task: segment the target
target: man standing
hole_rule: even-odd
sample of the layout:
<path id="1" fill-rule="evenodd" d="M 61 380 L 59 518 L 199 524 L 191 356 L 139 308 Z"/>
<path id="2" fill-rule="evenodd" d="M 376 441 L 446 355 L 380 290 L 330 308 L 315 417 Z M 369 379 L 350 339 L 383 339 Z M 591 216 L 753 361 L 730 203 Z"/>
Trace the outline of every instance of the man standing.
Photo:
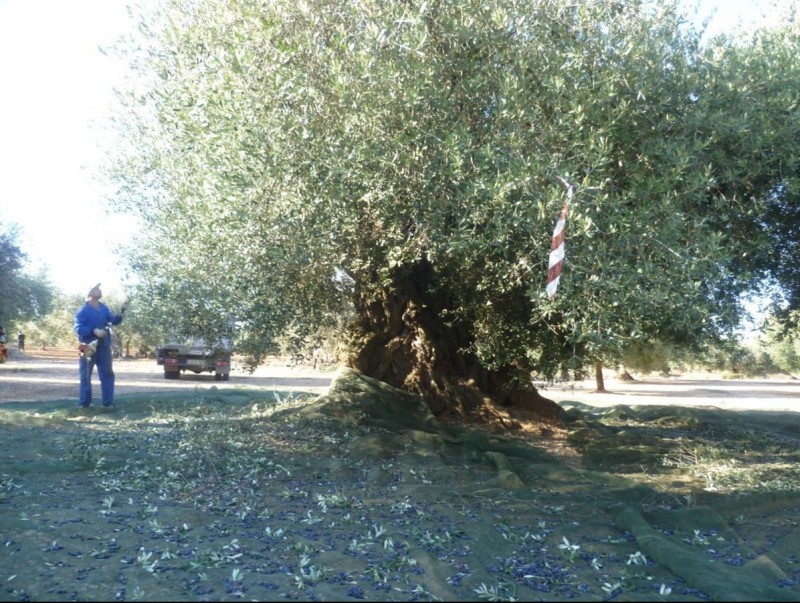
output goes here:
<path id="1" fill-rule="evenodd" d="M 18 335 L 18 351 L 23 352 L 24 352 L 25 338 L 25 337 L 24 333 L 20 332 Z"/>
<path id="2" fill-rule="evenodd" d="M 87 293 L 87 301 L 76 313 L 74 323 L 74 331 L 79 338 L 81 355 L 79 361 L 80 386 L 79 391 L 80 407 L 87 407 L 91 404 L 92 396 L 91 375 L 96 364 L 100 381 L 102 403 L 104 407 L 113 407 L 115 377 L 112 365 L 112 352 L 110 326 L 120 324 L 127 309 L 127 303 L 123 304 L 119 314 L 114 314 L 107 305 L 101 302 L 102 293 L 99 283 Z"/>

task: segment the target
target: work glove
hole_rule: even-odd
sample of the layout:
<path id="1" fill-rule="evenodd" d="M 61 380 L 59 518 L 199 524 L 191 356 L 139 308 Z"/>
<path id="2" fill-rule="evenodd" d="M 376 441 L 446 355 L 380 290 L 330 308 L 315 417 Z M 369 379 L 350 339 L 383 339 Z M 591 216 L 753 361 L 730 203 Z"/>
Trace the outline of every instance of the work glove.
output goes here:
<path id="1" fill-rule="evenodd" d="M 97 345 L 97 341 L 94 341 L 89 344 L 82 343 L 79 347 L 79 351 L 81 355 L 87 359 L 91 359 L 92 356 L 96 353 Z"/>
<path id="2" fill-rule="evenodd" d="M 94 335 L 99 339 L 100 339 L 104 338 L 107 334 L 107 330 L 97 328 L 93 330 Z"/>

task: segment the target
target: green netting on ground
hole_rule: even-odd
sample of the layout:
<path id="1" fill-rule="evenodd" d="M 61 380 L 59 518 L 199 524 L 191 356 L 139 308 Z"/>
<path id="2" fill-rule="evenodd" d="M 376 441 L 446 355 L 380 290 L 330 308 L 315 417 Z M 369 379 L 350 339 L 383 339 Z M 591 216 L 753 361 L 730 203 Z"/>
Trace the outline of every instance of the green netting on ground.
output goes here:
<path id="1" fill-rule="evenodd" d="M 341 372 L 326 395 L 206 391 L 188 395 L 121 396 L 114 411 L 73 409 L 74 402 L 6 403 L 0 409 L 0 435 L 6 449 L 0 479 L 0 531 L 5 543 L 0 572 L 5 585 L 0 600 L 388 600 L 584 600 L 671 601 L 798 600 L 800 500 L 795 483 L 798 418 L 770 413 L 726 413 L 712 408 L 650 407 L 595 408 L 567 402 L 570 441 L 583 455 L 582 464 L 554 451 L 551 431 L 500 434 L 439 423 L 420 400 L 350 371 Z"/>
<path id="2" fill-rule="evenodd" d="M 800 492 L 789 490 L 784 492 L 717 494 L 701 490 L 685 494 L 671 491 L 666 483 L 647 485 L 609 472 L 569 467 L 517 438 L 440 425 L 415 397 L 400 393 L 361 375 L 345 372 L 335 383 L 328 394 L 299 412 L 308 417 L 336 417 L 386 428 L 392 433 L 374 437 L 364 451 L 375 458 L 388 457 L 396 450 L 413 449 L 417 455 L 438 456 L 444 465 L 486 459 L 496 468 L 496 476 L 484 484 L 486 488 L 501 487 L 518 500 L 546 499 L 556 492 L 569 496 L 573 515 L 592 519 L 593 526 L 606 521 L 609 532 L 620 530 L 631 535 L 644 555 L 716 601 L 799 600 L 800 590 L 786 587 L 794 582 L 800 563 L 800 529 L 795 527 L 800 517 Z M 799 418 L 781 413 L 735 413 L 712 408 L 687 408 L 675 406 L 621 406 L 599 409 L 578 403 L 564 403 L 570 413 L 573 435 L 598 468 L 657 462 L 675 453 L 676 435 L 699 429 L 721 434 L 742 430 L 772 438 L 780 434 L 786 447 L 800 430 Z M 607 425 L 607 420 L 631 419 L 624 427 Z M 456 492 L 461 496 L 471 496 L 470 487 Z"/>

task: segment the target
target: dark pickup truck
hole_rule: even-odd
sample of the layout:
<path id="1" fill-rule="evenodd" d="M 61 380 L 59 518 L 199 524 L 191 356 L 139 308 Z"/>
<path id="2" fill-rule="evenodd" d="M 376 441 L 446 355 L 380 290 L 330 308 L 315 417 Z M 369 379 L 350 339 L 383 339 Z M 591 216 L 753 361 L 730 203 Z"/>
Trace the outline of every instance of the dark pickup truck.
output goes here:
<path id="1" fill-rule="evenodd" d="M 230 376 L 232 350 L 230 345 L 220 344 L 213 346 L 207 346 L 203 340 L 196 339 L 185 343 L 169 343 L 156 349 L 156 364 L 164 367 L 164 378 L 169 379 L 178 379 L 181 371 L 190 371 L 197 374 L 205 372 L 214 373 L 215 380 L 229 380 Z"/>

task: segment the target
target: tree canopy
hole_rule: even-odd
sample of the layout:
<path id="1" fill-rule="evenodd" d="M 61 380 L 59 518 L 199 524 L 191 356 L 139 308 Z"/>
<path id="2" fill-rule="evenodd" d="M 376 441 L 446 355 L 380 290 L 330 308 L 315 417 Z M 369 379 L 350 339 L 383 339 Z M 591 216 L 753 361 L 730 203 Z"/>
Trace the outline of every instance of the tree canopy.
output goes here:
<path id="1" fill-rule="evenodd" d="M 777 199 L 794 208 L 800 146 L 798 100 L 800 31 L 795 20 L 743 43 L 721 36 L 705 45 L 675 1 L 446 0 L 394 2 L 340 0 L 193 2 L 166 0 L 141 20 L 142 37 L 126 47 L 136 76 L 117 118 L 125 143 L 117 145 L 109 173 L 119 183 L 118 207 L 140 214 L 148 229 L 132 256 L 141 294 L 165 328 L 216 336 L 230 333 L 255 362 L 274 349 L 276 338 L 290 329 L 301 338 L 345 320 L 346 364 L 383 381 L 425 395 L 436 412 L 468 408 L 486 397 L 505 403 L 533 402 L 542 414 L 555 414 L 530 388 L 530 373 L 546 378 L 594 359 L 617 359 L 630 344 L 647 339 L 689 345 L 730 331 L 739 322 L 740 294 L 775 267 L 775 239 L 766 215 Z M 544 288 L 553 225 L 567 195 L 562 180 L 575 186 L 567 227 L 567 262 L 556 297 L 548 300 Z"/>
<path id="2" fill-rule="evenodd" d="M 26 254 L 17 243 L 19 233 L 17 225 L 9 225 L 4 229 L 0 229 L 0 325 L 9 330 L 12 323 L 18 325 L 25 321 L 43 317 L 50 311 L 53 295 L 53 290 L 44 274 L 34 277 L 25 272 Z"/>

